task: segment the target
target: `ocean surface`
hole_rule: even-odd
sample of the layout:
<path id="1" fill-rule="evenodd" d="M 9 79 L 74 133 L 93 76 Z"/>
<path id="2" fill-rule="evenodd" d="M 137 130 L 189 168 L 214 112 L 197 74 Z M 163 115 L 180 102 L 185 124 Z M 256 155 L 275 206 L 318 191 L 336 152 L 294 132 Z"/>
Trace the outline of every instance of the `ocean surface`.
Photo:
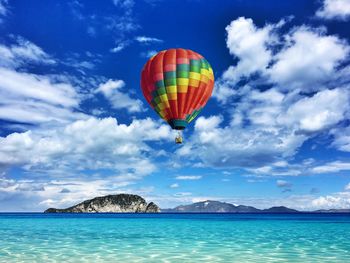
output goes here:
<path id="1" fill-rule="evenodd" d="M 182 214 L 58 214 L 24 213 L 0 213 L 0 262 L 146 262 L 305 262 L 350 262 L 350 215 L 338 214 Z"/>

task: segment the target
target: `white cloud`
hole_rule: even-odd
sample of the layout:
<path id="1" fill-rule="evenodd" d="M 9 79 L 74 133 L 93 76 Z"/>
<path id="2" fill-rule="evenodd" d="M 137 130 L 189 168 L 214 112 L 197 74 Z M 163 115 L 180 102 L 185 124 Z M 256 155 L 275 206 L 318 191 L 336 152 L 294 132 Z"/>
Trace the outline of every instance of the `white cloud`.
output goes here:
<path id="1" fill-rule="evenodd" d="M 350 189 L 350 183 L 349 183 L 345 186 L 344 190 L 349 191 Z"/>
<path id="2" fill-rule="evenodd" d="M 228 119 L 218 116 L 206 118 L 201 117 L 196 121 L 194 135 L 176 152 L 180 156 L 186 156 L 192 161 L 199 161 L 203 166 L 226 167 L 242 167 L 259 176 L 295 176 L 303 174 L 306 170 L 295 165 L 288 165 L 279 168 L 275 163 L 293 157 L 304 142 L 321 133 L 331 132 L 335 138 L 334 147 L 345 150 L 350 141 L 344 129 L 336 128 L 349 118 L 349 90 L 347 86 L 347 68 L 342 65 L 346 62 L 350 49 L 348 43 L 337 36 L 327 34 L 325 28 L 314 28 L 307 26 L 296 26 L 282 34 L 280 29 L 287 21 L 283 20 L 276 24 L 268 24 L 260 28 L 255 25 L 251 19 L 239 18 L 230 23 L 226 29 L 228 34 L 227 45 L 230 53 L 238 59 L 238 63 L 228 68 L 217 81 L 214 97 L 224 105 L 229 115 Z M 259 90 L 261 86 L 264 90 Z"/>
<path id="3" fill-rule="evenodd" d="M 121 51 L 129 45 L 125 42 L 121 42 L 123 43 L 120 43 L 115 47 L 111 49 L 110 48 L 110 52 L 115 53 L 117 53 Z"/>
<path id="4" fill-rule="evenodd" d="M 86 120 L 77 121 L 63 127 L 52 130 L 43 130 L 29 131 L 22 133 L 12 133 L 5 137 L 0 137 L 0 165 L 5 166 L 20 166 L 25 169 L 34 171 L 44 169 L 51 171 L 62 171 L 71 173 L 82 170 L 89 169 L 94 170 L 103 169 L 107 169 L 124 174 L 129 179 L 137 179 L 154 171 L 156 167 L 145 155 L 151 153 L 152 149 L 146 144 L 147 141 L 158 140 L 167 140 L 171 139 L 169 126 L 165 125 L 160 125 L 150 119 L 138 120 L 134 120 L 130 125 L 118 124 L 117 120 L 113 118 L 100 119 L 90 118 Z"/>
<path id="5" fill-rule="evenodd" d="M 311 201 L 312 206 L 317 208 L 320 209 L 348 209 L 350 206 L 350 193 L 348 192 L 341 192 L 330 195 L 322 196 L 321 196 Z"/>
<path id="6" fill-rule="evenodd" d="M 277 186 L 281 188 L 290 188 L 292 187 L 292 183 L 289 182 L 284 180 L 277 180 L 276 183 Z"/>
<path id="7" fill-rule="evenodd" d="M 346 57 L 349 51 L 349 47 L 345 41 L 341 40 L 336 36 L 327 36 L 320 30 L 316 30 L 305 26 L 301 26 L 284 36 L 286 43 L 280 52 L 274 56 L 275 63 L 268 69 L 267 73 L 272 81 L 277 83 L 282 90 L 290 90 L 296 88 L 301 88 L 304 92 L 309 91 L 318 90 L 320 85 L 324 82 L 332 78 L 336 68 Z"/>
<path id="8" fill-rule="evenodd" d="M 181 175 L 177 176 L 174 178 L 177 180 L 198 180 L 202 178 L 202 176 L 188 175 L 184 176 L 186 175 L 181 176 Z"/>
<path id="9" fill-rule="evenodd" d="M 307 164 L 289 164 L 288 162 L 284 161 L 277 161 L 273 163 L 256 168 L 252 168 L 246 169 L 254 174 L 249 175 L 249 177 L 254 176 L 258 177 L 262 177 L 279 176 L 277 177 L 286 176 L 298 176 L 302 175 L 308 166 Z"/>
<path id="10" fill-rule="evenodd" d="M 230 53 L 239 59 L 238 63 L 234 66 L 230 66 L 216 82 L 215 89 L 213 95 L 215 97 L 222 103 L 226 103 L 230 97 L 236 94 L 232 86 L 235 86 L 238 81 L 243 77 L 247 77 L 254 73 L 265 71 L 271 59 L 272 55 L 271 51 L 268 49 L 268 45 L 275 41 L 275 37 L 273 35 L 274 25 L 267 25 L 260 29 L 255 26 L 252 19 L 241 17 L 235 20 L 234 20 L 226 27 L 227 37 L 226 43 Z"/>
<path id="11" fill-rule="evenodd" d="M 143 111 L 143 106 L 142 102 L 138 99 L 135 99 L 131 98 L 129 94 L 122 91 L 121 91 L 125 86 L 125 82 L 122 80 L 115 80 L 109 79 L 107 82 L 100 84 L 98 88 L 94 91 L 97 92 L 101 92 L 110 102 L 113 108 L 118 109 L 125 109 L 129 112 L 138 112 Z"/>
<path id="12" fill-rule="evenodd" d="M 122 80 L 111 80 L 111 79 L 106 82 L 107 83 L 100 84 L 99 88 L 95 91 L 100 92 L 101 92 L 107 97 L 111 96 L 114 90 L 120 89 L 124 87 L 125 86 L 125 82 Z"/>
<path id="13" fill-rule="evenodd" d="M 91 70 L 95 68 L 95 63 L 99 62 L 99 60 L 95 58 L 94 59 L 92 55 L 90 56 L 88 56 L 89 61 L 84 60 L 80 60 L 80 56 L 77 54 L 75 54 L 70 57 L 63 62 L 62 63 L 67 66 L 76 68 L 78 71 L 82 72 L 86 69 Z M 75 56 L 75 57 L 72 56 L 76 55 Z"/>
<path id="14" fill-rule="evenodd" d="M 277 89 L 272 88 L 263 92 L 256 90 L 251 90 L 246 96 L 246 101 L 241 104 L 243 108 L 240 112 L 246 112 L 246 117 L 255 125 L 277 125 L 277 117 L 283 112 L 283 108 L 286 103 L 285 99 L 285 95 L 276 90 Z M 243 107 L 247 107 L 249 104 L 249 109 Z"/>
<path id="15" fill-rule="evenodd" d="M 328 19 L 332 19 L 347 20 L 350 16 L 350 1 L 348 0 L 323 0 L 323 4 L 321 8 L 316 12 L 316 16 L 321 18 Z"/>
<path id="16" fill-rule="evenodd" d="M 287 125 L 297 125 L 301 131 L 312 132 L 320 131 L 333 126 L 346 118 L 346 113 L 348 110 L 350 105 L 348 92 L 347 90 L 338 88 L 339 89 L 327 90 L 323 90 L 311 97 L 306 97 L 291 105 L 288 109 L 285 115 L 280 117 L 281 122 Z"/>
<path id="17" fill-rule="evenodd" d="M 107 29 L 112 31 L 116 37 L 116 39 L 120 40 L 131 39 L 126 37 L 126 34 L 134 31 L 141 26 L 136 22 L 134 13 L 133 12 L 135 4 L 135 0 L 113 0 L 113 2 L 116 7 L 116 14 L 107 17 L 103 17 L 102 23 L 104 23 Z"/>
<path id="18" fill-rule="evenodd" d="M 15 43 L 9 46 L 0 44 L 0 57 L 2 58 L 0 61 L 0 66 L 15 68 L 22 66 L 29 63 L 46 64 L 54 64 L 55 60 L 52 58 L 44 51 L 39 47 L 33 43 L 21 37 L 15 37 Z"/>
<path id="19" fill-rule="evenodd" d="M 19 72 L 13 70 L 0 67 L 0 95 L 2 99 L 2 104 L 0 107 L 0 119 L 11 121 L 29 123 L 41 123 L 49 121 L 54 121 L 63 122 L 80 118 L 84 118 L 84 114 L 78 113 L 73 110 L 79 107 L 80 99 L 79 95 L 71 84 L 66 82 L 57 82 L 49 77 L 41 75 Z"/>
<path id="20" fill-rule="evenodd" d="M 346 171 L 350 170 L 350 163 L 346 162 L 338 161 L 333 161 L 335 162 L 330 162 L 324 165 L 314 167 L 310 170 L 314 173 L 336 173 L 342 171 Z"/>
<path id="21" fill-rule="evenodd" d="M 213 116 L 209 118 L 199 117 L 195 125 L 195 130 L 193 135 L 186 143 L 186 145 L 178 150 L 177 154 L 181 156 L 186 156 L 191 160 L 199 159 L 205 166 L 226 167 L 246 167 L 246 168 L 259 166 L 278 161 L 278 159 L 294 155 L 295 152 L 307 138 L 302 134 L 296 134 L 292 130 L 286 129 L 277 125 L 247 125 L 243 126 L 232 123 L 220 128 L 218 120 L 222 119 L 218 116 Z"/>
<path id="22" fill-rule="evenodd" d="M 135 39 L 137 42 L 145 44 L 156 43 L 160 43 L 164 41 L 162 40 L 157 38 L 144 36 L 137 36 Z"/>
<path id="23" fill-rule="evenodd" d="M 171 188 L 178 188 L 179 186 L 179 184 L 178 183 L 174 183 L 169 186 Z"/>
<path id="24" fill-rule="evenodd" d="M 220 78 L 219 79 L 215 81 L 215 83 L 213 95 L 220 103 L 225 104 L 235 95 L 237 94 L 236 89 L 235 91 L 232 87 L 233 84 L 228 82 L 227 80 L 224 80 Z"/>
<path id="25" fill-rule="evenodd" d="M 300 146 L 317 133 L 329 130 L 342 121 L 346 120 L 349 107 L 349 96 L 343 95 L 348 93 L 346 89 L 323 90 L 310 97 L 290 93 L 285 95 L 274 88 L 263 91 L 259 91 L 251 88 L 241 95 L 239 99 L 229 111 L 232 119 L 228 124 L 222 116 L 200 117 L 196 120 L 194 134 L 176 153 L 181 157 L 186 156 L 193 161 L 201 161 L 203 165 L 218 167 L 244 167 L 259 175 L 299 176 L 304 170 L 299 167 L 286 165 L 282 168 L 278 161 L 294 156 Z"/>
<path id="26" fill-rule="evenodd" d="M 209 131 L 214 129 L 218 127 L 219 125 L 223 120 L 221 116 L 211 116 L 207 118 L 198 118 L 196 122 L 195 123 L 195 129 L 205 131 Z"/>
<path id="27" fill-rule="evenodd" d="M 241 17 L 233 21 L 226 29 L 228 35 L 226 43 L 230 53 L 238 59 L 238 63 L 229 67 L 216 82 L 214 96 L 220 102 L 224 104 L 230 102 L 232 98 L 237 97 L 242 89 L 238 83 L 244 77 L 248 78 L 254 75 L 258 77 L 255 81 L 247 79 L 249 85 L 270 84 L 274 84 L 280 92 L 310 93 L 330 87 L 336 87 L 333 82 L 342 83 L 348 72 L 338 68 L 347 59 L 350 49 L 347 42 L 334 35 L 326 35 L 326 28 L 314 28 L 304 25 L 295 27 L 283 34 L 279 31 L 280 27 L 287 22 L 283 20 L 276 24 L 268 24 L 260 28 L 253 24 L 253 20 Z"/>
<path id="28" fill-rule="evenodd" d="M 348 127 L 342 127 L 336 128 L 331 131 L 331 133 L 334 137 L 334 142 L 333 140 L 332 146 L 338 149 L 339 150 L 347 152 L 350 152 L 350 126 Z"/>
<path id="29" fill-rule="evenodd" d="M 54 59 L 41 48 L 29 41 L 21 37 L 11 37 L 15 42 L 9 45 L 0 44 L 0 55 L 3 59 L 0 62 L 0 95 L 1 99 L 0 112 L 0 119 L 12 122 L 19 122 L 29 124 L 45 124 L 57 122 L 62 123 L 67 123 L 79 119 L 85 119 L 87 116 L 79 111 L 79 105 L 84 96 L 79 93 L 79 87 L 72 83 L 68 76 L 54 74 L 48 75 L 40 75 L 27 72 L 31 64 L 38 64 L 47 66 L 57 63 Z"/>
<path id="30" fill-rule="evenodd" d="M 241 76 L 248 76 L 252 73 L 265 70 L 271 58 L 271 51 L 266 47 L 272 40 L 272 35 L 271 37 L 273 26 L 268 25 L 260 29 L 255 26 L 252 19 L 241 17 L 231 22 L 232 23 L 226 27 L 227 37 L 227 44 L 230 54 L 236 56 L 239 60 L 238 64 L 235 67 L 231 66 L 224 72 L 223 77 L 225 78 L 237 82 Z"/>
<path id="31" fill-rule="evenodd" d="M 76 91 L 73 87 L 66 83 L 54 83 L 47 77 L 33 74 L 25 73 L 21 73 L 3 68 L 0 68 L 0 84 L 1 92 L 9 94 L 8 97 L 11 97 L 27 99 L 33 99 L 37 100 L 44 101 L 51 104 L 69 107 L 75 107 L 79 105 L 76 99 L 77 95 Z"/>

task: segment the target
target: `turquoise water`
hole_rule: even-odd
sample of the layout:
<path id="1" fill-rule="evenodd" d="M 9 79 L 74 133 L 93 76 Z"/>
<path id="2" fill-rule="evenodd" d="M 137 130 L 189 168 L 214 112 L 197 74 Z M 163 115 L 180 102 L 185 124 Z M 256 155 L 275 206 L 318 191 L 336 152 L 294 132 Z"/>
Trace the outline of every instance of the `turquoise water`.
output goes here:
<path id="1" fill-rule="evenodd" d="M 350 262 L 350 215 L 316 215 L 312 214 L 290 215 L 286 214 L 274 215 L 202 214 L 14 214 L 2 213 L 0 217 L 0 262 L 183 262 Z"/>

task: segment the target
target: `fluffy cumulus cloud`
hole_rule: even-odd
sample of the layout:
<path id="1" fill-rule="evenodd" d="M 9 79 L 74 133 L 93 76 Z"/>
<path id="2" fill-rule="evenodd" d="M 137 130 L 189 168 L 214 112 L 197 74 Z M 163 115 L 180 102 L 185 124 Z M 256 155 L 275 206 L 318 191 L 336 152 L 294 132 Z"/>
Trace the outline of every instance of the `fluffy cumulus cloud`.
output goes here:
<path id="1" fill-rule="evenodd" d="M 330 128 L 346 118 L 349 102 L 346 90 L 335 89 L 321 91 L 310 97 L 305 97 L 286 95 L 273 88 L 265 91 L 254 89 L 249 90 L 241 97 L 241 101 L 235 103 L 231 111 L 231 122 L 222 126 L 224 120 L 222 116 L 200 117 L 195 124 L 195 133 L 190 142 L 177 151 L 180 156 L 198 157 L 206 164 L 217 166 L 246 166 L 271 167 L 268 171 L 260 169 L 254 171 L 260 174 L 286 174 L 286 168 L 279 165 L 265 166 L 269 164 L 278 163 L 279 159 L 293 156 L 301 145 L 314 134 Z M 295 170 L 288 166 L 290 176 L 300 174 L 297 169 Z M 272 171 L 272 168 L 278 169 L 278 173 Z"/>
<path id="2" fill-rule="evenodd" d="M 255 26 L 252 19 L 248 19 L 241 17 L 236 20 L 232 21 L 231 24 L 226 27 L 227 37 L 227 44 L 230 54 L 236 56 L 239 60 L 238 64 L 234 67 L 232 66 L 227 69 L 223 76 L 228 79 L 235 81 L 239 80 L 240 77 L 249 75 L 256 72 L 265 70 L 271 58 L 271 51 L 267 47 L 273 40 L 272 32 L 273 26 L 268 25 L 260 29 Z"/>
<path id="3" fill-rule="evenodd" d="M 223 73 L 223 77 L 217 81 L 216 88 L 213 95 L 221 102 L 226 103 L 228 98 L 236 93 L 234 91 L 231 87 L 235 85 L 242 77 L 247 77 L 254 73 L 264 71 L 271 59 L 271 51 L 266 47 L 274 40 L 273 33 L 274 26 L 268 25 L 260 29 L 255 26 L 252 19 L 248 19 L 241 17 L 233 21 L 226 27 L 227 39 L 226 43 L 230 53 L 234 56 L 239 59 L 237 65 L 231 66 Z"/>
<path id="4" fill-rule="evenodd" d="M 224 127 L 220 127 L 223 118 L 217 116 L 212 116 L 208 118 L 200 117 L 195 124 L 195 132 L 190 142 L 177 151 L 178 156 L 186 156 L 190 159 L 197 159 L 205 165 L 220 167 L 258 167 L 269 163 L 278 161 L 278 158 L 292 156 L 305 139 L 305 135 L 293 133 L 289 130 L 284 129 L 277 126 L 263 126 L 258 129 L 255 127 L 243 127 L 242 124 L 238 125 L 232 123 Z"/>
<path id="5" fill-rule="evenodd" d="M 5 137 L 0 137 L 0 162 L 1 166 L 11 166 L 15 165 L 20 166 L 28 170 L 45 169 L 61 171 L 92 169 L 90 170 L 106 169 L 110 169 L 128 174 L 129 170 L 138 175 L 144 175 L 154 171 L 155 167 L 146 157 L 146 153 L 150 152 L 151 148 L 146 143 L 147 141 L 168 139 L 170 134 L 170 130 L 167 126 L 158 124 L 150 119 L 138 120 L 134 120 L 130 125 L 118 124 L 117 120 L 113 118 L 100 119 L 92 118 L 85 120 L 76 121 L 60 129 L 50 130 L 28 131 L 21 133 L 13 133 Z"/>
<path id="6" fill-rule="evenodd" d="M 328 131 L 342 121 L 347 119 L 349 104 L 349 96 L 343 96 L 349 92 L 341 89 L 323 90 L 310 97 L 303 97 L 293 94 L 285 95 L 274 88 L 263 91 L 255 89 L 250 89 L 243 94 L 240 100 L 234 104 L 230 111 L 231 122 L 224 122 L 223 116 L 200 117 L 196 120 L 194 134 L 188 142 L 176 152 L 180 156 L 186 156 L 191 159 L 199 161 L 206 165 L 217 167 L 243 167 L 260 176 L 275 175 L 295 176 L 303 174 L 303 168 L 293 165 L 283 164 L 281 160 L 292 157 L 304 142 L 320 132 Z"/>
<path id="7" fill-rule="evenodd" d="M 284 36 L 286 43 L 282 49 L 274 57 L 275 62 L 266 72 L 272 82 L 276 83 L 284 90 L 299 88 L 304 92 L 319 90 L 320 86 L 322 87 L 322 83 L 327 82 L 333 75 L 337 67 L 347 56 L 349 52 L 349 47 L 347 43 L 336 36 L 329 36 L 325 35 L 323 30 L 317 29 L 313 29 L 309 27 L 301 26 Z"/>
<path id="8" fill-rule="evenodd" d="M 311 203 L 312 206 L 317 208 L 318 209 L 348 209 L 350 205 L 350 192 L 338 192 L 340 193 L 330 194 L 332 195 L 321 196 L 312 200 Z"/>
<path id="9" fill-rule="evenodd" d="M 24 205 L 29 205 L 22 210 L 36 210 L 41 211 L 50 206 L 62 207 L 71 205 L 81 200 L 98 196 L 121 192 L 132 192 L 137 194 L 139 190 L 126 188 L 153 172 L 157 169 L 152 157 L 156 154 L 147 142 L 154 141 L 163 142 L 169 140 L 171 131 L 167 125 L 162 125 L 150 119 L 134 120 L 129 125 L 119 124 L 115 118 L 98 119 L 90 118 L 86 120 L 76 121 L 60 128 L 47 130 L 42 129 L 10 134 L 5 137 L 0 137 L 0 168 L 4 171 L 11 167 L 19 167 L 26 172 L 23 178 L 15 180 L 3 173 L 0 177 L 0 204 L 3 198 L 10 198 L 14 200 L 23 199 L 27 202 L 19 201 Z M 5 205 L 12 205 L 5 201 Z"/>
<path id="10" fill-rule="evenodd" d="M 237 63 L 227 69 L 217 81 L 214 97 L 227 109 L 228 115 L 197 118 L 195 130 L 190 142 L 176 152 L 181 156 L 187 156 L 205 165 L 217 167 L 242 167 L 258 175 L 301 175 L 306 170 L 294 165 L 279 166 L 275 164 L 284 159 L 292 158 L 306 141 L 321 133 L 334 136 L 334 147 L 345 150 L 349 143 L 348 137 L 341 127 L 349 118 L 349 87 L 346 81 L 347 71 L 346 63 L 350 48 L 347 42 L 334 35 L 327 35 L 325 28 L 312 28 L 306 25 L 296 26 L 282 34 L 280 28 L 287 26 L 288 20 L 282 20 L 276 24 L 268 24 L 260 28 L 255 25 L 252 19 L 241 17 L 231 22 L 227 29 L 227 46 L 230 53 L 237 59 Z"/>
<path id="11" fill-rule="evenodd" d="M 347 42 L 334 35 L 327 35 L 325 28 L 314 28 L 304 25 L 295 27 L 284 34 L 280 34 L 280 28 L 289 21 L 283 20 L 276 24 L 269 24 L 259 29 L 254 23 L 252 19 L 242 17 L 235 20 L 226 28 L 227 34 L 227 46 L 230 53 L 239 61 L 234 65 L 230 66 L 222 75 L 217 82 L 214 96 L 222 103 L 227 103 L 234 97 L 240 95 L 237 90 L 237 84 L 242 78 L 246 78 L 257 74 L 260 76 L 259 83 L 270 84 L 274 84 L 283 92 L 293 91 L 298 88 L 302 92 L 311 93 L 323 89 L 328 85 L 335 87 L 329 82 L 335 78 L 342 78 L 348 74 L 344 71 L 341 77 L 336 74 L 342 70 L 337 67 L 346 61 L 350 48 Z"/>
<path id="12" fill-rule="evenodd" d="M 321 18 L 328 19 L 348 20 L 350 16 L 350 1 L 348 0 L 323 0 L 322 5 L 322 7 L 316 12 L 316 16 Z"/>
<path id="13" fill-rule="evenodd" d="M 280 117 L 280 121 L 288 125 L 297 125 L 298 130 L 308 132 L 316 132 L 333 126 L 346 118 L 349 108 L 349 91 L 346 89 L 335 89 L 331 90 L 323 90 L 311 97 L 306 97 L 299 100 L 290 106 L 286 112 L 286 114 Z"/>
<path id="14" fill-rule="evenodd" d="M 129 94 L 122 90 L 125 86 L 125 82 L 122 80 L 115 80 L 109 79 L 107 82 L 100 84 L 98 88 L 94 91 L 97 93 L 101 93 L 108 99 L 114 109 L 125 109 L 130 113 L 143 111 L 143 103 L 138 99 L 131 98 L 130 94 Z"/>

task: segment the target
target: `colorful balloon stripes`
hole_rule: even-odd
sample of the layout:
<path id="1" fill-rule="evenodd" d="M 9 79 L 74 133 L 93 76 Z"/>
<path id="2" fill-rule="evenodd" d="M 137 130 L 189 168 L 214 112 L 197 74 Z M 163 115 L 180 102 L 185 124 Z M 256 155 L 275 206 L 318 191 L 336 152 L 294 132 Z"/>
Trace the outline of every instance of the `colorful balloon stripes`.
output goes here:
<path id="1" fill-rule="evenodd" d="M 209 99 L 212 93 L 214 84 L 214 78 L 213 71 L 209 63 L 199 54 L 190 50 L 182 49 L 170 49 L 161 52 L 150 58 L 143 68 L 141 76 L 141 86 L 144 96 L 153 109 L 165 120 L 170 124 L 173 129 L 181 130 L 198 115 Z"/>

